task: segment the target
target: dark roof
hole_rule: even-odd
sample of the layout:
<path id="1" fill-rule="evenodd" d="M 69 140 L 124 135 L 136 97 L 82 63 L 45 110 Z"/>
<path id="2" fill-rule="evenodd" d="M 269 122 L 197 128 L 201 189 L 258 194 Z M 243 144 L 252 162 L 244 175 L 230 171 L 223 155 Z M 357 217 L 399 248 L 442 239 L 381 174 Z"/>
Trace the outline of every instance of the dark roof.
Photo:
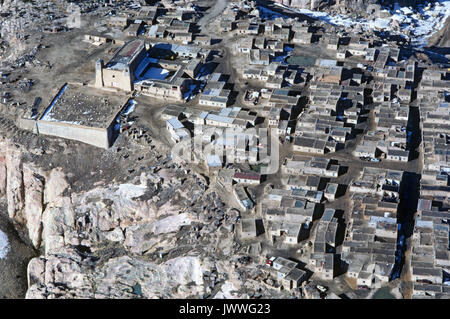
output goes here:
<path id="1" fill-rule="evenodd" d="M 234 178 L 245 179 L 255 180 L 259 181 L 261 177 L 260 175 L 256 173 L 246 172 L 237 172 L 234 174 Z"/>

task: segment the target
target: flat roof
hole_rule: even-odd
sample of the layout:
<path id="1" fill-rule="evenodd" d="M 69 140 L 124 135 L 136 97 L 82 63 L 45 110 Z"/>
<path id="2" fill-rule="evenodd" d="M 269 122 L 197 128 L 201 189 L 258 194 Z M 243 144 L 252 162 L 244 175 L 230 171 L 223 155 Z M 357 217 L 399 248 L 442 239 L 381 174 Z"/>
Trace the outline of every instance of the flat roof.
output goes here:
<path id="1" fill-rule="evenodd" d="M 79 86 L 67 84 L 60 90 L 39 120 L 54 122 L 104 128 L 108 126 L 114 115 L 116 115 L 130 98 L 124 94 L 108 92 L 106 96 L 103 91 L 83 86 Z"/>
<path id="2" fill-rule="evenodd" d="M 227 117 L 214 114 L 208 114 L 206 118 L 206 120 L 209 120 L 218 122 L 227 123 L 231 124 L 233 122 L 234 118 Z"/>
<path id="3" fill-rule="evenodd" d="M 258 182 L 261 178 L 261 176 L 260 175 L 256 173 L 246 172 L 237 172 L 234 174 L 234 178 L 245 179 L 257 180 Z"/>
<path id="4" fill-rule="evenodd" d="M 210 155 L 206 156 L 206 159 L 208 166 L 213 167 L 220 167 L 222 166 L 222 162 L 219 156 L 217 155 Z"/>
<path id="5" fill-rule="evenodd" d="M 276 263 L 288 268 L 291 269 L 296 267 L 297 263 L 288 259 L 282 257 L 278 257 L 272 262 L 275 263 Z"/>
<path id="6" fill-rule="evenodd" d="M 138 39 L 125 43 L 119 50 L 110 61 L 106 65 L 107 68 L 116 70 L 120 70 L 129 65 L 134 59 L 141 51 L 143 49 L 145 49 L 145 41 Z"/>
<path id="7" fill-rule="evenodd" d="M 300 269 L 296 268 L 293 268 L 285 278 L 289 280 L 297 281 L 303 278 L 303 277 L 306 273 L 306 272 Z"/>
<path id="8" fill-rule="evenodd" d="M 173 130 L 176 130 L 184 127 L 184 126 L 176 117 L 174 117 L 166 121 L 175 129 Z"/>

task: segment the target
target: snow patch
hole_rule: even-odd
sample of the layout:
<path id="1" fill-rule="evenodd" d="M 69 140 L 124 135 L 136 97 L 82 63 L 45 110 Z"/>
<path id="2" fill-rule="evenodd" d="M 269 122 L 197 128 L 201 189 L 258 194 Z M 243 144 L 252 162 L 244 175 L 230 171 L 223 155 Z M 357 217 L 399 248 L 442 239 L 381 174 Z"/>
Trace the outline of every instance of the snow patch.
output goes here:
<path id="1" fill-rule="evenodd" d="M 158 80 L 164 80 L 169 72 L 168 70 L 162 68 L 154 67 L 150 67 L 145 73 L 142 77 L 143 80 L 153 79 Z"/>
<path id="2" fill-rule="evenodd" d="M 128 103 L 127 107 L 123 113 L 123 115 L 128 115 L 134 111 L 135 107 L 135 106 L 137 103 L 135 100 L 131 99 L 130 99 Z"/>
<path id="3" fill-rule="evenodd" d="M 7 235 L 3 232 L 0 229 L 0 259 L 4 259 L 8 253 L 10 249 L 10 247 Z"/>
<path id="4" fill-rule="evenodd" d="M 197 88 L 197 84 L 191 84 L 188 91 L 184 93 L 183 98 L 187 101 L 188 101 L 193 98 L 195 89 Z"/>
<path id="5" fill-rule="evenodd" d="M 154 79 L 155 80 L 163 80 L 169 75 L 169 70 L 153 66 L 149 66 L 150 64 L 157 65 L 160 60 L 146 56 L 138 66 L 135 72 L 135 76 L 136 80 L 133 82 L 137 83 L 142 81 Z"/>
<path id="6" fill-rule="evenodd" d="M 79 121 L 72 121 L 58 120 L 53 118 L 49 115 L 47 115 L 45 119 L 45 121 L 54 122 L 64 123 L 65 124 L 79 125 L 83 124 Z"/>
<path id="7" fill-rule="evenodd" d="M 393 9 L 384 8 L 390 12 L 392 16 L 385 18 L 378 18 L 370 20 L 362 19 L 354 19 L 347 16 L 339 14 L 333 16 L 325 12 L 312 11 L 307 9 L 296 10 L 277 3 L 275 5 L 321 20 L 333 25 L 348 27 L 358 25 L 366 29 L 385 31 L 389 31 L 395 34 L 403 34 L 407 31 L 411 31 L 411 43 L 417 46 L 422 47 L 426 45 L 426 39 L 431 36 L 437 31 L 443 28 L 445 22 L 450 15 L 450 1 L 446 0 L 440 0 L 433 2 L 429 2 L 427 6 L 419 5 L 415 8 L 407 7 L 400 7 L 397 2 Z M 393 32 L 391 26 L 393 21 L 397 21 L 400 27 L 400 32 Z"/>
<path id="8" fill-rule="evenodd" d="M 413 12 L 413 10 L 409 7 L 402 7 L 404 8 L 399 8 L 399 9 L 403 14 L 408 15 L 412 14 Z"/>

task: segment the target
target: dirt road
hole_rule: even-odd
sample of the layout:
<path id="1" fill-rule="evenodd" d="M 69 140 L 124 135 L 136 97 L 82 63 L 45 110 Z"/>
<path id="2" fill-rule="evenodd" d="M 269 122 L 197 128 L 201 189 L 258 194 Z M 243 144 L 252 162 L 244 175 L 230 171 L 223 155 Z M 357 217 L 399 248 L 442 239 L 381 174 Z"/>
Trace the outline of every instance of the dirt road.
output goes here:
<path id="1" fill-rule="evenodd" d="M 197 23 L 202 33 L 203 33 L 207 34 L 211 32 L 208 27 L 209 26 L 211 21 L 219 16 L 224 10 L 227 6 L 230 1 L 231 0 L 215 0 L 214 4 L 202 18 Z"/>

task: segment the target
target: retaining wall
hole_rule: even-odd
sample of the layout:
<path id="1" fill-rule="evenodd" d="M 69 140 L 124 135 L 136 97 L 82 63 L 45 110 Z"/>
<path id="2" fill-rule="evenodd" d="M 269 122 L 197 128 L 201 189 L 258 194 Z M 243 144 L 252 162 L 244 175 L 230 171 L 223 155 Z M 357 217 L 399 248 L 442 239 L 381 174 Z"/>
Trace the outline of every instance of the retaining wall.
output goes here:
<path id="1" fill-rule="evenodd" d="M 110 145 L 110 135 L 111 126 L 107 128 L 101 128 L 89 127 L 80 125 L 57 122 L 50 121 L 38 120 L 37 123 L 37 129 L 39 134 L 49 135 L 83 142 L 94 146 L 107 149 Z"/>

